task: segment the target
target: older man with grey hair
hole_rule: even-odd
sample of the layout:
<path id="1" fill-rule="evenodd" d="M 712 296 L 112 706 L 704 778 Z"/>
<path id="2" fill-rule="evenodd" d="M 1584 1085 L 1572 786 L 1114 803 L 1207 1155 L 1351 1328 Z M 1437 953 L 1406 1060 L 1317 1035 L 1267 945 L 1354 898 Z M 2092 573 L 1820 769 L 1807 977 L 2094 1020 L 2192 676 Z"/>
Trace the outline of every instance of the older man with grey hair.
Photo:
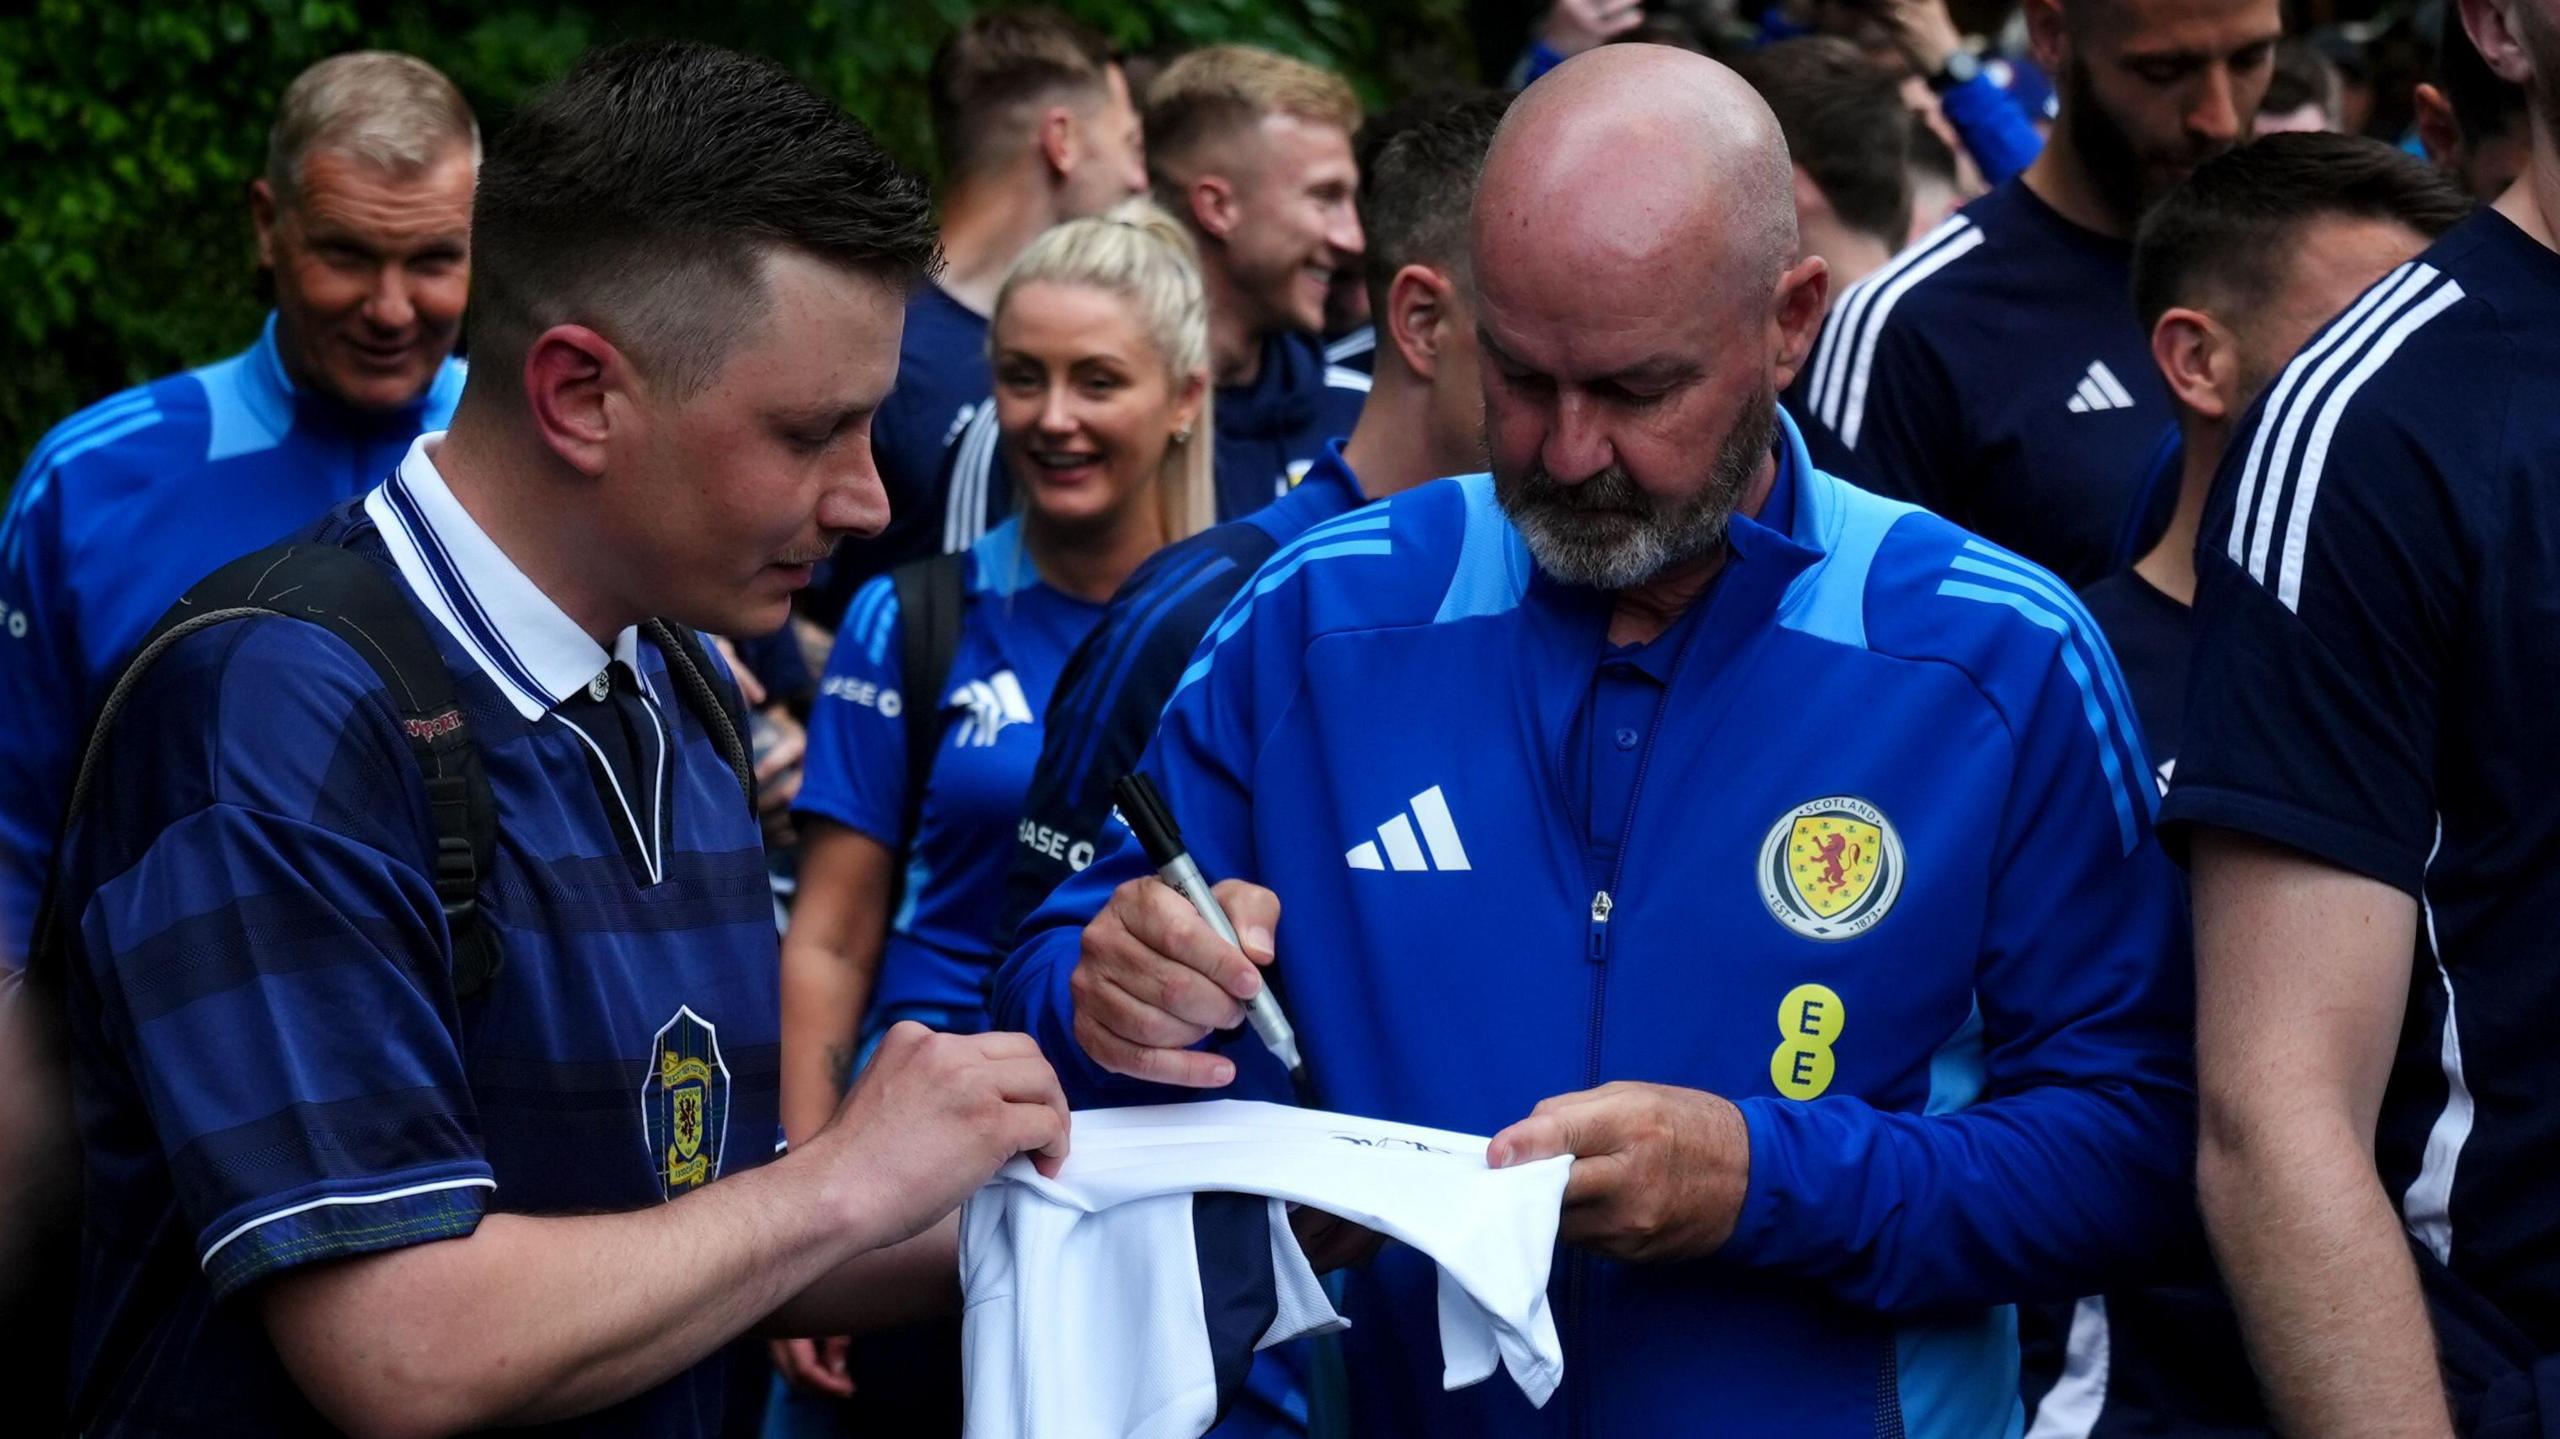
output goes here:
<path id="1" fill-rule="evenodd" d="M 273 279 L 275 306 L 255 344 L 233 357 L 116 394 L 56 425 L 24 463 L 0 528 L 0 712 L 9 728 L 0 749 L 0 972 L 21 964 L 67 794 L 69 758 L 106 682 L 159 613 L 197 578 L 380 481 L 418 433 L 445 427 L 461 390 L 462 363 L 454 358 L 468 284 L 470 214 L 480 141 L 471 109 L 446 76 L 408 55 L 360 51 L 323 60 L 302 73 L 283 94 L 262 174 L 248 186 L 259 264 Z"/>
<path id="2" fill-rule="evenodd" d="M 1231 1029 L 1267 977 L 1296 1026 L 1315 1105 L 1483 1135 L 1492 1166 L 1574 1155 L 1550 1290 L 1566 1358 L 1561 1387 L 1542 1410 L 1502 1383 L 1445 1391 L 1432 1263 L 1391 1246 L 1349 1280 L 1345 1355 L 1363 1433 L 1989 1435 L 2017 1432 L 2016 1348 L 2006 1303 L 2142 1261 L 2180 1221 L 2191 1137 L 2179 908 L 2113 659 L 2070 593 L 2044 572 L 1930 515 L 1820 473 L 1774 398 L 1801 366 L 1824 308 L 1824 261 L 1797 258 L 1790 163 L 1771 112 L 1730 70 L 1688 53 L 1631 44 L 1576 57 L 1524 92 L 1501 126 L 1473 201 L 1472 258 L 1491 474 L 1423 486 L 1311 530 L 1268 562 L 1202 644 L 1144 760 L 1243 939 L 1231 946 L 1161 882 L 1125 829 L 1036 913 L 995 988 L 998 1023 L 1032 1030 L 1079 1103 L 1274 1083 L 1272 1056 Z M 1360 1250 L 1310 1221 L 1319 1250 Z"/>

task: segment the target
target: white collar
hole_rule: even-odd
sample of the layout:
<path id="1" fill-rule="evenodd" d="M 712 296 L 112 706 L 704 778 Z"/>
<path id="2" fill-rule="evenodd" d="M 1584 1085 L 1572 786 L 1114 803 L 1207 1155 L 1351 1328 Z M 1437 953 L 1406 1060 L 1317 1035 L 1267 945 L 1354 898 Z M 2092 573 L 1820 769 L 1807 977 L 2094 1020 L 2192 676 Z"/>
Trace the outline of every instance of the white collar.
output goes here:
<path id="1" fill-rule="evenodd" d="M 609 655 L 501 550 L 454 497 L 429 455 L 444 432 L 420 434 L 393 476 L 366 496 L 365 506 L 409 587 L 482 668 L 526 720 L 536 720 L 589 685 L 613 658 L 621 660 L 639 677 L 637 627 L 624 628 Z"/>

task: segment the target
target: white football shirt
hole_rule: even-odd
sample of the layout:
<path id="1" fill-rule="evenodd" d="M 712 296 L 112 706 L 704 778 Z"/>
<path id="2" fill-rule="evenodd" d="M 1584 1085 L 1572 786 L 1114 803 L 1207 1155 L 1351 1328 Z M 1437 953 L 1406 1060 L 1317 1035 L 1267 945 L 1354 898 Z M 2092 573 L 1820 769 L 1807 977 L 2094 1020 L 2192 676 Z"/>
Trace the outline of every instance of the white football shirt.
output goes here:
<path id="1" fill-rule="evenodd" d="M 1220 1101 L 1076 1113 L 1070 1158 L 1054 1180 L 1017 1158 L 963 1206 L 960 1239 L 968 1435 L 1193 1439 L 1208 1428 L 1257 1348 L 1343 1327 L 1287 1224 L 1289 1206 L 1300 1203 L 1354 1221 L 1429 1255 L 1439 1267 L 1439 1314 L 1446 1388 L 1477 1384 L 1502 1366 L 1532 1401 L 1543 1406 L 1561 1380 L 1563 1356 L 1546 1291 L 1569 1156 L 1499 1171 L 1486 1167 L 1484 1137 L 1257 1102 Z"/>

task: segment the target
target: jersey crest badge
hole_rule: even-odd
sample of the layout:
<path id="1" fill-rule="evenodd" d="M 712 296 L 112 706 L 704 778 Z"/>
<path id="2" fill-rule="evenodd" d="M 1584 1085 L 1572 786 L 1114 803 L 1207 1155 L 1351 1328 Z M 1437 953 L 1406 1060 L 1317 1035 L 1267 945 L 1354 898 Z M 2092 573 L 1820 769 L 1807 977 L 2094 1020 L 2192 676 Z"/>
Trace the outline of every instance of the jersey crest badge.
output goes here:
<path id="1" fill-rule="evenodd" d="M 720 1175 L 727 1121 L 730 1077 L 719 1051 L 715 1026 L 682 1006 L 653 1039 L 649 1067 L 642 1086 L 642 1116 L 645 1142 L 663 1199 L 672 1198 L 708 1183 Z"/>
<path id="2" fill-rule="evenodd" d="M 1781 816 L 1768 832 L 1760 853 L 1757 880 L 1771 915 L 1796 934 L 1827 942 L 1852 938 L 1879 922 L 1897 901 L 1906 864 L 1898 835 L 1880 810 L 1860 799 L 1833 795 L 1805 803 Z"/>

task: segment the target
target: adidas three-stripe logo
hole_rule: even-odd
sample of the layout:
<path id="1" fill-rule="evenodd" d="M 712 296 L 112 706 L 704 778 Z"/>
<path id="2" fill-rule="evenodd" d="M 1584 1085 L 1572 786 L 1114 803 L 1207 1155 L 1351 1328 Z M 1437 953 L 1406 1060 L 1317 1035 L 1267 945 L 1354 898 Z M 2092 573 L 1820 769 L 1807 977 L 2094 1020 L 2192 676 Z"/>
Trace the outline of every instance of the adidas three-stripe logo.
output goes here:
<path id="1" fill-rule="evenodd" d="M 2067 404 L 2068 411 L 2077 414 L 2109 411 L 2133 407 L 2136 401 L 2102 360 L 2092 361 Z"/>
<path id="2" fill-rule="evenodd" d="M 2228 555 L 2290 610 L 2298 611 L 2309 528 L 2335 432 L 2356 394 L 2417 330 L 2464 298 L 2462 286 L 2430 265 L 2412 261 L 2385 277 L 2287 366 L 2264 406 L 2248 449 L 2227 544 Z"/>
<path id="3" fill-rule="evenodd" d="M 1825 321 L 1812 374 L 1807 383 L 1807 403 L 1817 419 L 1854 451 L 1862 430 L 1870 377 L 1878 345 L 1893 309 L 1909 291 L 1986 242 L 1985 234 L 1959 213 L 1836 298 Z"/>
<path id="4" fill-rule="evenodd" d="M 1441 787 L 1435 785 L 1411 798 L 1409 810 L 1399 813 L 1377 828 L 1377 840 L 1360 842 L 1345 853 L 1349 868 L 1361 870 L 1428 871 L 1465 871 L 1471 867 Z"/>

